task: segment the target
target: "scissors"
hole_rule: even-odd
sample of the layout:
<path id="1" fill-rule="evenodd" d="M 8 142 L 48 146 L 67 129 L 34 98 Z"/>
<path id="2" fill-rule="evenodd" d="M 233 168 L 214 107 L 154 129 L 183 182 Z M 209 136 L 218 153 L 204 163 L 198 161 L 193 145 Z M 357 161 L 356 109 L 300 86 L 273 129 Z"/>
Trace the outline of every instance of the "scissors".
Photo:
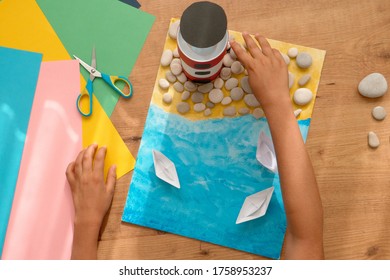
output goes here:
<path id="1" fill-rule="evenodd" d="M 92 53 L 92 58 L 91 65 L 89 65 L 79 58 L 77 56 L 73 55 L 78 61 L 90 74 L 86 87 L 78 97 L 76 102 L 77 108 L 80 114 L 86 117 L 90 116 L 92 113 L 93 89 L 93 81 L 96 77 L 101 78 L 113 89 L 122 96 L 126 98 L 130 98 L 133 93 L 133 87 L 130 81 L 126 77 L 120 76 L 113 76 L 109 75 L 99 72 L 96 68 L 96 57 L 95 48 L 93 48 Z M 83 97 L 89 98 L 89 111 L 85 112 L 82 110 L 80 102 Z M 129 86 L 129 93 L 125 93 L 119 88 L 114 84 L 118 81 L 122 81 Z"/>

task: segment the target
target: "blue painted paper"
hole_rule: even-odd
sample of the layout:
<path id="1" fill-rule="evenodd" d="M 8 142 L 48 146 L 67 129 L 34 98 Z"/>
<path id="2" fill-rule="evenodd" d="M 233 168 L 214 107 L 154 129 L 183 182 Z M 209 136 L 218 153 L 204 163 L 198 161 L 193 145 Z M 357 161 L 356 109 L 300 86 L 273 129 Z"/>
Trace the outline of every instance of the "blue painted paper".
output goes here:
<path id="1" fill-rule="evenodd" d="M 140 8 L 141 6 L 141 4 L 136 0 L 119 0 L 122 2 L 130 5 L 136 8 Z"/>
<path id="2" fill-rule="evenodd" d="M 0 248 L 0 256 L 2 251 L 11 208 L 21 160 L 23 151 L 28 124 L 32 105 L 42 57 L 42 54 L 0 47 L 0 150 Z"/>
<path id="3" fill-rule="evenodd" d="M 240 117 L 191 121 L 179 115 L 167 113 L 157 106 L 151 104 L 149 110 L 135 168 L 122 219 L 124 221 L 205 241 L 276 259 L 280 257 L 286 226 L 286 221 L 278 175 L 272 173 L 258 163 L 255 157 L 259 133 L 263 130 L 270 135 L 266 119 L 257 120 L 250 115 Z M 242 205 L 246 197 L 272 186 L 276 188 L 265 216 L 254 220 L 237 225 L 235 223 Z M 153 162 L 152 149 L 157 149 L 175 163 L 181 186 L 180 190 L 156 178 Z M 310 119 L 298 122 L 304 139 L 306 140 Z"/>

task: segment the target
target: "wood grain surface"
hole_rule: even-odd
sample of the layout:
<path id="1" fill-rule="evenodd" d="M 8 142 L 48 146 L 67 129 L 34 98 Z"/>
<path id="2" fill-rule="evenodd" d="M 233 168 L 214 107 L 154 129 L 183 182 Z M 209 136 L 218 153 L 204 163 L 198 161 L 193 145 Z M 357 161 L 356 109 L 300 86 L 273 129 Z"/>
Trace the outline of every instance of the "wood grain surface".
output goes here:
<path id="1" fill-rule="evenodd" d="M 390 259 L 390 117 L 379 123 L 370 116 L 373 106 L 382 105 L 390 112 L 390 95 L 371 100 L 361 97 L 357 91 L 357 85 L 362 78 L 372 72 L 381 72 L 390 82 L 390 1 L 380 0 L 366 1 L 346 0 L 342 1 L 332 0 L 298 0 L 292 1 L 272 0 L 229 1 L 214 1 L 224 7 L 228 18 L 228 29 L 240 31 L 258 32 L 269 38 L 321 49 L 327 52 L 307 143 L 316 174 L 324 208 L 324 246 L 326 259 Z M 262 257 L 200 241 L 121 222 L 121 217 L 132 176 L 131 172 L 118 180 L 111 209 L 102 231 L 98 254 L 100 259 L 262 259 Z M 180 17 L 185 8 L 194 1 L 165 1 L 141 1 L 141 9 L 156 16 L 152 30 L 130 76 L 135 92 L 134 96 L 130 101 L 122 99 L 118 103 L 111 119 L 131 151 L 136 157 L 142 135 L 147 112 L 169 22 L 171 17 Z M 375 151 L 367 146 L 368 131 L 376 131 L 382 143 Z"/>

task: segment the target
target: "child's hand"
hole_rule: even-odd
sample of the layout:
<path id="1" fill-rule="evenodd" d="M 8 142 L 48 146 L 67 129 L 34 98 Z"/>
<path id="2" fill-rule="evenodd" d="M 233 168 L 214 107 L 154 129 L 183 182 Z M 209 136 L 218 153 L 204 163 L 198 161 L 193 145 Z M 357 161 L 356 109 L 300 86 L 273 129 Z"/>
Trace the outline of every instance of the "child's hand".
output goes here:
<path id="1" fill-rule="evenodd" d="M 285 101 L 291 102 L 289 98 L 288 79 L 288 73 L 286 64 L 282 56 L 278 50 L 272 48 L 265 38 L 257 34 L 255 37 L 261 48 L 261 50 L 249 34 L 244 32 L 243 37 L 246 43 L 249 53 L 248 53 L 235 41 L 231 42 L 231 46 L 240 61 L 248 71 L 249 83 L 254 94 L 261 104 L 264 110 L 274 105 L 278 106 Z"/>
<path id="2" fill-rule="evenodd" d="M 105 215 L 108 211 L 111 204 L 114 192 L 114 188 L 116 181 L 116 167 L 112 165 L 109 170 L 106 184 L 104 181 L 104 162 L 106 154 L 106 148 L 102 147 L 97 150 L 97 145 L 94 144 L 81 151 L 74 162 L 70 163 L 66 171 L 66 175 L 71 188 L 75 210 L 75 224 L 80 224 L 80 225 L 100 228 Z"/>

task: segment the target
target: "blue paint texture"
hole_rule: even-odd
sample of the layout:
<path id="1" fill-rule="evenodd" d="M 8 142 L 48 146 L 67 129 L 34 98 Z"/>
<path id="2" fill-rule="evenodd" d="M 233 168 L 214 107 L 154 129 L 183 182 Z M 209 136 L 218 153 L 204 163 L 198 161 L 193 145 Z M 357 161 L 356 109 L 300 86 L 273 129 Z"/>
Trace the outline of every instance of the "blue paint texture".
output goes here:
<path id="1" fill-rule="evenodd" d="M 276 259 L 280 257 L 286 226 L 286 221 L 278 175 L 273 174 L 257 162 L 255 156 L 258 137 L 262 129 L 270 136 L 268 125 L 265 119 L 256 120 L 250 115 L 240 117 L 192 121 L 175 114 L 169 114 L 151 103 L 135 168 L 122 219 L 123 221 L 157 229 Z M 265 216 L 237 225 L 235 223 L 242 205 L 246 197 L 272 186 L 276 188 Z M 157 149 L 175 163 L 181 185 L 179 190 L 156 177 L 153 162 L 152 149 Z M 310 119 L 299 122 L 302 135 L 306 140 Z"/>

